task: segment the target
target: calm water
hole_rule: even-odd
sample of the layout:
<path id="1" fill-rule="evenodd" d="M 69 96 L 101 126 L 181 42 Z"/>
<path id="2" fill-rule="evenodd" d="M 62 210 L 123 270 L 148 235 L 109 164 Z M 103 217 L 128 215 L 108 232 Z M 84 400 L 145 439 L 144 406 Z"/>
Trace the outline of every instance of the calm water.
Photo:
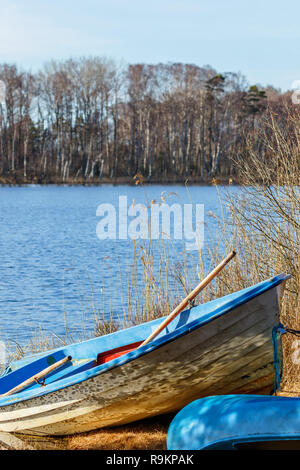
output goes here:
<path id="1" fill-rule="evenodd" d="M 100 219 L 96 215 L 97 206 L 102 203 L 116 204 L 120 195 L 127 196 L 129 205 L 133 200 L 137 203 L 145 203 L 145 191 L 140 187 L 106 185 L 99 187 L 62 187 L 48 186 L 4 187 L 0 188 L 0 321 L 0 340 L 16 340 L 24 344 L 37 326 L 60 335 L 64 333 L 65 315 L 69 326 L 75 329 L 81 328 L 83 319 L 88 330 L 93 328 L 92 304 L 103 298 L 103 285 L 105 290 L 106 303 L 104 308 L 106 315 L 110 310 L 115 314 L 121 315 L 123 305 L 127 303 L 126 275 L 132 268 L 132 258 L 133 242 L 129 240 L 98 240 L 95 230 Z M 175 193 L 168 198 L 168 203 L 203 203 L 205 208 L 205 246 L 211 243 L 214 232 L 217 228 L 215 218 L 209 216 L 210 212 L 220 213 L 219 198 L 215 187 L 190 187 L 189 192 L 182 186 L 156 186 L 146 188 L 148 200 L 159 200 L 162 192 Z M 171 256 L 174 263 L 178 261 L 178 249 L 182 250 L 182 241 L 176 241 Z M 238 191 L 238 188 L 231 187 L 229 191 Z M 122 272 L 123 282 L 119 280 Z"/>

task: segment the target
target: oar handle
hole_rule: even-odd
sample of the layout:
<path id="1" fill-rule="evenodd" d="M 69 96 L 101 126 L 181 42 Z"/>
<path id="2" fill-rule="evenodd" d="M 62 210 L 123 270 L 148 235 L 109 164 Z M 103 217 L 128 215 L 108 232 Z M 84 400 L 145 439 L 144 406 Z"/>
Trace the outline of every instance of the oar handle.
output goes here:
<path id="1" fill-rule="evenodd" d="M 139 348 L 147 344 L 155 338 L 175 317 L 201 292 L 218 274 L 229 262 L 237 253 L 233 250 L 208 276 L 198 284 L 194 290 L 185 298 L 157 328 L 139 347 Z"/>

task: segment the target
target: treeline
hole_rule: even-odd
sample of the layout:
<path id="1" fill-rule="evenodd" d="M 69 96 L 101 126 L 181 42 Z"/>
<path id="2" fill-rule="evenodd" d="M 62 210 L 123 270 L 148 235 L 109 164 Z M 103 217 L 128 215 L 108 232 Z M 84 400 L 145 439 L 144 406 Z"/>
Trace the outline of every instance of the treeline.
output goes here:
<path id="1" fill-rule="evenodd" d="M 149 65 L 141 64 L 122 66 L 101 58 L 83 58 L 61 62 L 51 62 L 36 74 L 20 70 L 14 65 L 0 64 L 0 182 L 95 182 L 129 178 L 140 172 L 148 181 L 183 181 L 188 177 L 200 182 L 205 182 L 215 177 L 226 178 L 239 178 L 234 162 L 236 156 L 246 155 L 247 139 L 257 140 L 257 148 L 263 155 L 267 150 L 260 143 L 258 130 L 263 126 L 267 108 L 275 108 L 278 118 L 284 127 L 284 114 L 281 109 L 286 106 L 287 97 L 271 87 L 265 89 L 255 86 L 249 86 L 243 76 L 233 73 L 219 74 L 209 66 L 201 67 L 182 63 Z"/>

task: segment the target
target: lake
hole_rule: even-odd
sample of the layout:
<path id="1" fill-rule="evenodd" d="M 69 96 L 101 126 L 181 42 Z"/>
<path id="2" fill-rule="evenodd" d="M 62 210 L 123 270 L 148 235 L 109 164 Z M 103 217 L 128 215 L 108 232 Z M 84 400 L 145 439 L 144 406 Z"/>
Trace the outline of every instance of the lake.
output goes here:
<path id="1" fill-rule="evenodd" d="M 192 203 L 204 205 L 204 252 L 211 243 L 218 228 L 216 218 L 210 215 L 214 213 L 220 216 L 219 190 L 213 186 L 191 186 L 188 190 L 183 186 L 165 186 L 155 185 L 144 188 L 139 186 L 120 186 L 106 185 L 95 187 L 36 186 L 31 185 L 24 187 L 0 187 L 0 222 L 1 226 L 0 239 L 0 339 L 6 342 L 15 340 L 24 345 L 38 328 L 60 335 L 64 334 L 66 321 L 71 329 L 81 329 L 83 322 L 88 331 L 93 329 L 93 309 L 97 308 L 100 301 L 105 315 L 111 314 L 120 316 L 126 307 L 128 286 L 127 275 L 132 269 L 133 239 L 99 239 L 96 230 L 102 217 L 97 216 L 97 208 L 102 204 L 108 204 L 118 208 L 119 197 L 127 198 L 128 206 L 136 207 L 149 201 L 159 201 L 166 200 L 169 205 L 176 203 L 180 205 Z M 182 240 L 172 240 L 170 255 L 172 263 L 178 262 L 178 257 L 183 248 Z M 190 269 L 196 269 L 195 261 L 190 261 Z M 239 187 L 228 187 L 229 191 L 239 191 Z M 194 259 L 192 251 L 190 259 Z"/>

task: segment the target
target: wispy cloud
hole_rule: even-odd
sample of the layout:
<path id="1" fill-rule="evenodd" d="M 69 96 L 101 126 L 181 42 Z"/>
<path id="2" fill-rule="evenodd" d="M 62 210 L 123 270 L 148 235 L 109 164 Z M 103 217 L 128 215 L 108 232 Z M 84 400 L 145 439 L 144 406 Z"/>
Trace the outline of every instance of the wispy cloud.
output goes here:
<path id="1" fill-rule="evenodd" d="M 88 25 L 84 25 L 79 15 L 72 15 L 70 10 L 69 18 L 64 16 L 68 13 L 65 8 L 58 8 L 57 3 L 53 2 L 53 11 L 49 11 L 51 1 L 40 2 L 40 8 L 36 8 L 35 1 L 21 1 L 8 3 L 1 0 L 0 5 L 1 10 L 0 21 L 0 60 L 29 63 L 42 62 L 50 58 L 68 57 L 72 55 L 105 54 L 114 43 L 114 39 L 106 37 L 99 31 L 89 30 Z M 41 3 L 45 4 L 41 8 Z"/>

